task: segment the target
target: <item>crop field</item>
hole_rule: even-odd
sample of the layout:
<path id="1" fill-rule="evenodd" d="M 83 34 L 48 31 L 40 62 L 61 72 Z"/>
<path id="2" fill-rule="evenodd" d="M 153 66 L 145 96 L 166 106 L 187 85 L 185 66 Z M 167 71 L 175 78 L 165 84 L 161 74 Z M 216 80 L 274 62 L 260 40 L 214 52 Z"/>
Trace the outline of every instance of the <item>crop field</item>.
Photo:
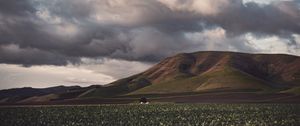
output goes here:
<path id="1" fill-rule="evenodd" d="M 1 126 L 42 126 L 46 125 L 53 126 L 91 126 L 110 125 L 114 126 L 121 125 L 167 125 L 171 126 L 182 125 L 216 126 L 229 125 L 260 125 L 281 126 L 279 125 L 288 126 L 300 126 L 300 105 L 294 104 L 157 104 L 143 105 L 131 104 L 129 105 L 108 105 L 74 106 L 42 106 L 20 107 L 0 107 L 0 122 Z"/>

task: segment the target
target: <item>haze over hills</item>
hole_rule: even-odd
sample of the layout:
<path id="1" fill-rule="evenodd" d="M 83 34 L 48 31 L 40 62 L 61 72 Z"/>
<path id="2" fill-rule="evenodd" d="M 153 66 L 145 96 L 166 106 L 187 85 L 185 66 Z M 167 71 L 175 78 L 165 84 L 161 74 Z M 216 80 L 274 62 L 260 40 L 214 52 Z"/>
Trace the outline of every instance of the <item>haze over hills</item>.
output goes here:
<path id="1" fill-rule="evenodd" d="M 152 97 L 158 101 L 185 102 L 196 102 L 205 101 L 205 99 L 210 98 L 209 102 L 219 101 L 223 99 L 232 100 L 239 100 L 247 98 L 252 102 L 259 101 L 265 101 L 269 99 L 274 99 L 272 101 L 290 102 L 299 101 L 300 73 L 300 57 L 280 54 L 252 54 L 228 52 L 220 52 L 209 51 L 205 52 L 183 53 L 165 59 L 160 62 L 151 68 L 139 74 L 119 80 L 104 86 L 92 86 L 83 88 L 79 87 L 60 87 L 60 90 L 50 91 L 43 89 L 31 89 L 32 91 L 23 91 L 29 89 L 18 89 L 4 90 L 0 92 L 2 103 L 25 103 L 44 102 L 42 103 L 52 102 L 89 103 L 104 100 L 104 103 L 112 103 L 124 100 L 129 102 L 139 97 L 144 96 Z M 237 94 L 245 97 L 236 98 Z M 261 99 L 256 99 L 257 96 L 261 96 Z M 38 92 L 36 93 L 26 93 L 28 92 Z"/>

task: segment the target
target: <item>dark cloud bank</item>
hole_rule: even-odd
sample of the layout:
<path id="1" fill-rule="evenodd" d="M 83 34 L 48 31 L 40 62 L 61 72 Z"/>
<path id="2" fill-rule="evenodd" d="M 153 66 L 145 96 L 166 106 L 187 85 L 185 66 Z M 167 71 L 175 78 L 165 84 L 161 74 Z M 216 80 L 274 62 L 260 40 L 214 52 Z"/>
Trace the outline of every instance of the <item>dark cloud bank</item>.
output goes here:
<path id="1" fill-rule="evenodd" d="M 255 48 L 251 47 L 241 36 L 250 33 L 259 38 L 276 35 L 281 38 L 289 39 L 288 44 L 299 49 L 294 34 L 300 34 L 300 1 L 279 1 L 264 5 L 252 2 L 244 3 L 240 0 L 188 0 L 184 1 L 180 0 L 94 0 L 87 1 L 77 0 L 2 0 L 0 3 L 0 63 L 17 64 L 21 64 L 25 66 L 38 65 L 65 65 L 69 63 L 80 63 L 82 58 L 110 58 L 150 62 L 157 61 L 164 57 L 180 52 L 186 52 L 200 50 L 228 50 L 232 48 L 238 51 L 251 52 L 255 52 Z M 219 43 L 221 47 L 215 48 L 209 48 L 209 41 L 220 36 L 216 36 L 221 32 L 225 32 L 226 41 Z M 219 38 L 215 41 L 222 41 Z M 209 40 L 206 36 L 210 36 Z M 192 39 L 200 39 L 197 41 Z"/>

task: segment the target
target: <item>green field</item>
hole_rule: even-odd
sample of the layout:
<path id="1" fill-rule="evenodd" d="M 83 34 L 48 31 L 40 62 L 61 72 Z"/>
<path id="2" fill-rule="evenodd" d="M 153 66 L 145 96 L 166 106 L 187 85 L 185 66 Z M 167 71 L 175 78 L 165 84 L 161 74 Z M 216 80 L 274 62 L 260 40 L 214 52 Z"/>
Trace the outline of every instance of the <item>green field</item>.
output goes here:
<path id="1" fill-rule="evenodd" d="M 291 126 L 300 126 L 300 105 L 292 104 L 159 104 L 141 105 L 133 104 L 131 105 L 115 105 L 81 106 L 43 106 L 21 107 L 0 107 L 0 119 L 1 126 L 41 126 L 45 125 L 54 126 L 88 126 L 111 125 L 115 126 L 120 125 L 168 125 L 172 126 L 177 125 L 194 125 L 207 126 L 238 125 L 265 125 L 276 126 L 280 125 Z"/>

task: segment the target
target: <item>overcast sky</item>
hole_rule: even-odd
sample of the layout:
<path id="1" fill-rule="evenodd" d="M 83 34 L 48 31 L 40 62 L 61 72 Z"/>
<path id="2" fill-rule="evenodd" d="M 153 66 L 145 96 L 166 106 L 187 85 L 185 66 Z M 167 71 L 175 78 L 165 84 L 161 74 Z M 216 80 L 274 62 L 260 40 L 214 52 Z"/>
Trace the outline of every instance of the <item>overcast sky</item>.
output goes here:
<path id="1" fill-rule="evenodd" d="M 74 85 L 87 86 L 93 84 L 106 84 L 118 79 L 142 72 L 164 58 L 179 53 L 211 50 L 220 51 L 231 51 L 255 53 L 282 53 L 300 56 L 300 0 L 174 0 L 0 0 L 0 89 L 19 87 L 46 87 L 60 85 Z"/>

